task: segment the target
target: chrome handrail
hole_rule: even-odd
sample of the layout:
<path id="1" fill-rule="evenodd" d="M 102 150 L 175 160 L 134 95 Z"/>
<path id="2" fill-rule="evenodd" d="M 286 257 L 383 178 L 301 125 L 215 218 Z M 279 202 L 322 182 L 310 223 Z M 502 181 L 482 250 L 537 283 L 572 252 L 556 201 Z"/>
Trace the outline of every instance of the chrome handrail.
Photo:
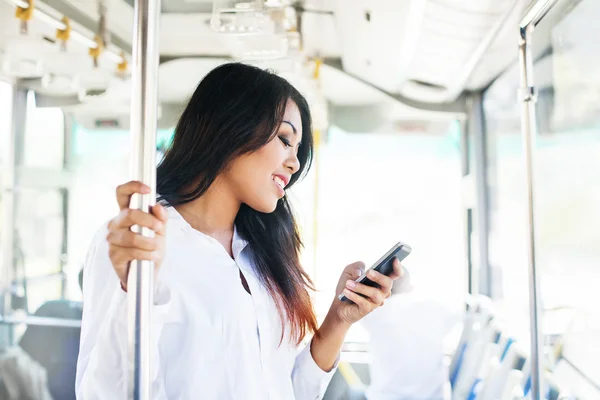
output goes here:
<path id="1" fill-rule="evenodd" d="M 45 326 L 50 327 L 73 328 L 81 328 L 81 320 L 76 319 L 58 318 L 34 316 L 0 316 L 0 325 L 19 325 L 24 324 L 30 326 Z"/>
<path id="2" fill-rule="evenodd" d="M 130 208 L 148 212 L 156 200 L 156 146 L 158 95 L 159 37 L 158 33 L 161 4 L 161 0 L 136 0 L 134 6 L 134 32 L 133 43 L 131 120 L 132 150 L 132 178 L 141 181 L 151 188 L 151 193 L 146 195 L 133 195 Z M 138 400 L 150 400 L 152 396 L 151 356 L 152 332 L 151 328 L 152 314 L 152 307 L 154 300 L 154 263 L 150 261 L 141 261 L 135 260 L 130 263 L 128 282 L 128 398 Z M 148 229 L 134 226 L 134 231 L 149 238 L 154 233 Z"/>
<path id="3" fill-rule="evenodd" d="M 535 104 L 537 99 L 533 76 L 533 58 L 531 52 L 531 44 L 534 29 L 555 4 L 559 0 L 538 0 L 526 12 L 519 25 L 519 61 L 521 86 L 518 100 L 522 102 L 522 126 L 523 160 L 526 174 L 527 212 L 527 224 L 528 228 L 527 243 L 527 256 L 529 275 L 530 338 L 531 344 L 531 400 L 542 400 L 543 375 L 540 364 L 543 356 L 541 334 L 539 327 L 541 323 L 540 296 L 540 287 L 539 276 L 536 266 L 535 239 L 534 180 L 534 164 L 537 129 Z"/>

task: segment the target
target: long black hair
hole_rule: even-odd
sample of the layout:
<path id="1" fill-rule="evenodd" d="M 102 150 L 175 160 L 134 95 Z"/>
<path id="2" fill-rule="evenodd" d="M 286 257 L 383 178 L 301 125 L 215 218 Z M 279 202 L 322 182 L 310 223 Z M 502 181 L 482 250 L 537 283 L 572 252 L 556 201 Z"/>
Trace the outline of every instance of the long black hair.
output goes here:
<path id="1" fill-rule="evenodd" d="M 308 104 L 304 97 L 286 80 L 270 72 L 246 64 L 228 63 L 213 69 L 199 84 L 182 114 L 176 127 L 173 141 L 157 169 L 157 190 L 162 199 L 172 206 L 188 203 L 202 196 L 218 176 L 236 157 L 259 149 L 273 139 L 282 121 L 288 100 L 295 102 L 301 116 L 303 137 L 298 150 L 299 170 L 292 177 L 288 188 L 307 172 L 310 166 L 313 149 L 312 123 Z M 316 332 L 317 324 L 309 291 L 314 289 L 311 280 L 300 264 L 299 255 L 302 245 L 297 225 L 287 198 L 283 196 L 272 213 L 261 213 L 243 204 L 235 220 L 236 227 L 241 237 L 249 242 L 254 263 L 261 280 L 275 301 L 282 321 L 289 324 L 292 341 L 300 343 L 307 334 Z M 282 324 L 282 340 L 286 329 Z"/>

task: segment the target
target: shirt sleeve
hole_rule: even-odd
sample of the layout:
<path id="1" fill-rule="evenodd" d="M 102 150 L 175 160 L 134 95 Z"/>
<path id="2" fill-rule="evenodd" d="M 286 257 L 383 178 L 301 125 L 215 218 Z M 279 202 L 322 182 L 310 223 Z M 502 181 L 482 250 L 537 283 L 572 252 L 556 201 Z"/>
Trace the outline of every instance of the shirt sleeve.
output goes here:
<path id="1" fill-rule="evenodd" d="M 105 228 L 96 234 L 88 253 L 84 266 L 83 279 L 83 312 L 76 380 L 76 394 L 78 400 L 127 399 L 128 373 L 128 354 L 127 337 L 128 317 L 127 294 L 121 288 L 108 256 L 108 245 L 105 238 L 107 232 Z M 157 284 L 155 295 L 155 303 L 152 315 L 152 361 L 153 399 L 158 400 L 166 399 L 163 381 L 161 377 L 158 343 L 161 331 L 173 302 L 168 288 Z"/>
<path id="2" fill-rule="evenodd" d="M 340 357 L 337 358 L 331 371 L 325 372 L 317 365 L 312 356 L 310 349 L 312 342 L 309 342 L 303 350 L 296 357 L 292 375 L 292 380 L 295 397 L 296 400 L 314 400 L 322 398 L 330 382 L 338 367 Z"/>

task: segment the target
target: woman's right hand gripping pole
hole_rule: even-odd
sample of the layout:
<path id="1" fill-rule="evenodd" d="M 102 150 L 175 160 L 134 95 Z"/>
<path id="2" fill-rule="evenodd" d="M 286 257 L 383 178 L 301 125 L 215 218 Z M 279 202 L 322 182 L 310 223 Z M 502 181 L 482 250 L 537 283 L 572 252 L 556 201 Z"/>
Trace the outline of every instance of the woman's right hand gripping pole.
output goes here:
<path id="1" fill-rule="evenodd" d="M 123 290 L 127 291 L 127 280 L 129 269 L 129 263 L 133 260 L 147 260 L 154 261 L 156 274 L 164 257 L 167 216 L 165 208 L 158 204 L 152 207 L 150 213 L 129 208 L 131 197 L 134 193 L 145 194 L 150 193 L 150 188 L 139 181 L 131 181 L 117 187 L 116 196 L 120 211 L 118 215 L 109 222 L 107 238 L 109 249 L 109 256 L 113 267 L 121 283 Z M 154 237 L 145 237 L 132 231 L 133 225 L 137 225 L 148 228 L 155 232 Z"/>
<path id="2" fill-rule="evenodd" d="M 125 399 L 127 391 L 127 360 L 128 344 L 126 331 L 128 324 L 126 294 L 114 285 L 114 276 L 107 280 L 111 265 L 120 281 L 122 289 L 126 291 L 129 265 L 132 260 L 150 260 L 155 262 L 155 272 L 159 268 L 165 252 L 165 238 L 167 215 L 165 208 L 159 205 L 153 206 L 150 213 L 129 208 L 131 197 L 134 193 L 149 194 L 151 190 L 140 182 L 132 181 L 118 187 L 116 193 L 117 200 L 120 210 L 118 215 L 109 222 L 106 241 L 97 239 L 91 246 L 84 268 L 84 307 L 76 383 L 77 400 L 86 400 Z M 155 399 L 166 399 L 163 387 L 158 379 L 160 368 L 158 342 L 164 321 L 159 315 L 170 314 L 166 308 L 155 308 L 152 331 L 155 342 L 153 348 L 153 383 Z M 130 230 L 135 225 L 146 227 L 155 232 L 154 237 L 145 237 Z M 155 296 L 155 306 L 159 305 Z M 108 245 L 108 254 L 104 251 Z"/>

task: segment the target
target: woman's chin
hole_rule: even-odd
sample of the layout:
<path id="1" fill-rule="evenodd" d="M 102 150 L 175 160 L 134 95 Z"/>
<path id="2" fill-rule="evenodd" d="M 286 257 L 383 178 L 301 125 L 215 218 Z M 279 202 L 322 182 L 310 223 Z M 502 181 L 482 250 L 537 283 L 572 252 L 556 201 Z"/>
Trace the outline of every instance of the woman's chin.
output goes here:
<path id="1" fill-rule="evenodd" d="M 280 199 L 275 199 L 272 201 L 266 202 L 262 202 L 259 204 L 248 204 L 250 207 L 259 212 L 267 214 L 272 213 L 276 210 L 278 203 Z"/>

